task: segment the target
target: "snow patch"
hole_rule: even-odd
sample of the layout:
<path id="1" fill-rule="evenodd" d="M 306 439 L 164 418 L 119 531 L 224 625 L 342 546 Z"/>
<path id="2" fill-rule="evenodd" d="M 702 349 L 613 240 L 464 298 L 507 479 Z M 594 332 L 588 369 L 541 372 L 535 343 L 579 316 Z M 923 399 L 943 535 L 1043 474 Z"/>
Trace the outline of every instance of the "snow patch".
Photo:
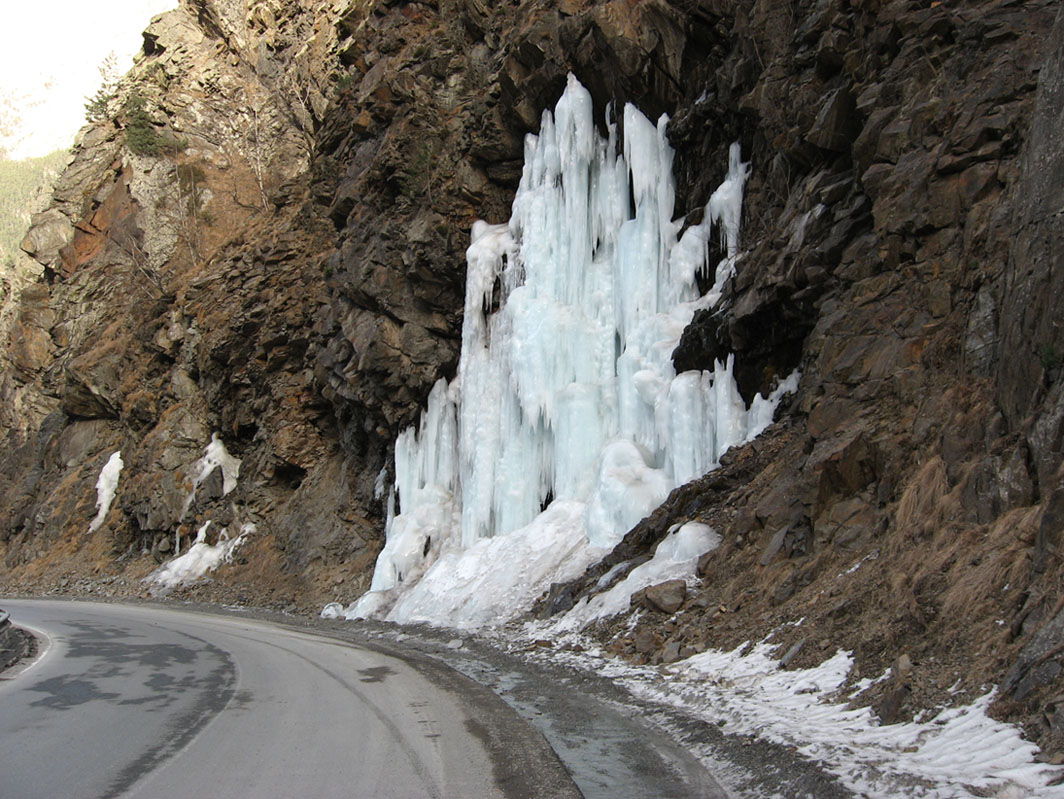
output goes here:
<path id="1" fill-rule="evenodd" d="M 1064 799 L 1064 785 L 1052 785 L 1064 776 L 1064 768 L 1034 761 L 1038 747 L 1023 739 L 1017 727 L 996 721 L 987 714 L 996 694 L 993 689 L 967 705 L 944 709 L 921 721 L 881 726 L 870 708 L 848 708 L 846 694 L 840 695 L 853 664 L 852 654 L 841 649 L 815 668 L 783 670 L 774 655 L 776 646 L 764 641 L 753 646 L 748 642 L 730 651 L 710 650 L 664 667 L 635 666 L 602 657 L 598 646 L 554 620 L 525 624 L 523 638 L 528 641 L 551 637 L 558 644 L 579 642 L 585 651 L 579 654 L 554 646 L 549 657 L 598 672 L 628 689 L 634 696 L 680 708 L 731 735 L 755 736 L 793 748 L 821 766 L 857 795 L 873 799 L 892 799 L 902 796 L 924 799 L 970 799 L 989 796 L 1004 799 Z M 885 674 L 875 680 L 861 680 L 862 689 L 889 676 Z M 712 762 L 712 751 L 703 756 Z"/>
<path id="2" fill-rule="evenodd" d="M 218 433 L 213 433 L 210 442 L 205 449 L 204 454 L 193 466 L 193 481 L 192 488 L 183 505 L 181 519 L 185 516 L 195 499 L 198 488 L 210 475 L 216 469 L 221 468 L 223 479 L 223 496 L 228 494 L 237 487 L 241 460 L 230 455 L 227 450 Z"/>
<path id="3" fill-rule="evenodd" d="M 96 483 L 97 497 L 97 514 L 90 524 L 88 531 L 90 533 L 94 532 L 102 526 L 108 514 L 116 493 L 120 474 L 124 466 L 120 450 L 112 453 L 100 472 Z"/>

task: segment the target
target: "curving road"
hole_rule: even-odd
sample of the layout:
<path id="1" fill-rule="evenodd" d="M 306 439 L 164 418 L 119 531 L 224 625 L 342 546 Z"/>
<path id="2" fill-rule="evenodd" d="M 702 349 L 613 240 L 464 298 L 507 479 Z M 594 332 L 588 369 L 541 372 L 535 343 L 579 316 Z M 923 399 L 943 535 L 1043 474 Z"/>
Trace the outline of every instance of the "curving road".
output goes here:
<path id="1" fill-rule="evenodd" d="M 149 607 L 100 605 L 91 603 L 4 600 L 14 622 L 47 638 L 43 657 L 0 678 L 0 797 L 6 799 L 120 797 L 163 799 L 171 797 L 355 797 L 359 799 L 575 797 L 581 796 L 547 742 L 487 689 L 423 657 L 396 658 L 336 640 L 239 617 L 210 616 Z"/>

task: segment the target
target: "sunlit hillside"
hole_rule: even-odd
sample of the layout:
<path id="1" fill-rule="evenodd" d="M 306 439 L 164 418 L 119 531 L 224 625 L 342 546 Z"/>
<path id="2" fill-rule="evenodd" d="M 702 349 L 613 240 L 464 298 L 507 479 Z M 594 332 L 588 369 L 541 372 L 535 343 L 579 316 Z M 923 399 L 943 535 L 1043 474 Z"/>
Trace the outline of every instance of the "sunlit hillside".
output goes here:
<path id="1" fill-rule="evenodd" d="M 58 150 L 42 157 L 18 160 L 0 160 L 0 262 L 6 270 L 12 265 L 19 251 L 19 245 L 29 226 L 31 214 L 40 209 L 52 184 L 69 157 L 69 153 L 64 150 Z"/>

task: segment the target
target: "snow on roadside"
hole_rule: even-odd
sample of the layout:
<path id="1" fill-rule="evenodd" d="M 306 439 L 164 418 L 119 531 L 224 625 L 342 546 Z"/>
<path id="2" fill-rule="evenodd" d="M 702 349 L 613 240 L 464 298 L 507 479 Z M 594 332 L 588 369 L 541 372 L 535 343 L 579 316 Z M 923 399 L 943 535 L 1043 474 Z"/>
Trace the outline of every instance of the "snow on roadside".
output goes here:
<path id="1" fill-rule="evenodd" d="M 442 550 L 433 565 L 408 591 L 372 591 L 341 613 L 348 620 L 376 615 L 392 601 L 388 619 L 402 623 L 429 623 L 461 629 L 485 628 L 504 624 L 529 605 L 553 583 L 575 579 L 593 562 L 605 554 L 606 550 L 592 548 L 579 532 L 585 509 L 585 503 L 558 500 L 526 526 L 509 534 L 483 539 L 467 549 L 451 546 Z M 329 614 L 336 612 L 336 608 L 328 607 Z"/>
<path id="2" fill-rule="evenodd" d="M 974 797 L 997 797 L 1001 799 L 1064 799 L 1064 785 L 1049 784 L 1064 777 L 1064 768 L 1034 761 L 1039 747 L 1023 739 L 1018 728 L 990 718 L 987 712 L 996 692 L 991 690 L 968 705 L 943 709 L 926 721 L 881 725 L 870 708 L 847 708 L 847 700 L 860 691 L 839 694 L 854 662 L 850 653 L 840 650 L 815 668 L 784 670 L 773 656 L 777 646 L 764 641 L 752 647 L 748 642 L 731 651 L 710 650 L 675 663 L 658 667 L 630 665 L 608 655 L 582 635 L 564 631 L 560 623 L 527 623 L 521 637 L 531 641 L 553 637 L 556 645 L 549 656 L 596 672 L 627 688 L 637 698 L 677 707 L 729 734 L 750 735 L 795 748 L 800 754 L 817 763 L 857 795 L 874 799 L 894 799 L 899 796 L 929 799 L 970 799 Z M 558 647 L 578 642 L 585 652 L 570 652 Z"/>
<path id="3" fill-rule="evenodd" d="M 105 520 L 116 493 L 120 474 L 124 466 L 120 450 L 112 453 L 100 472 L 96 483 L 97 497 L 97 515 L 90 523 L 88 531 L 90 534 L 100 528 Z"/>
<path id="4" fill-rule="evenodd" d="M 195 542 L 184 554 L 174 558 L 161 566 L 143 580 L 148 583 L 166 588 L 172 588 L 193 583 L 213 571 L 220 565 L 231 561 L 233 553 L 243 542 L 246 537 L 256 532 L 255 525 L 250 523 L 242 525 L 240 535 L 230 540 L 227 528 L 223 528 L 215 545 L 206 543 L 206 534 L 211 522 L 209 521 L 199 528 Z"/>

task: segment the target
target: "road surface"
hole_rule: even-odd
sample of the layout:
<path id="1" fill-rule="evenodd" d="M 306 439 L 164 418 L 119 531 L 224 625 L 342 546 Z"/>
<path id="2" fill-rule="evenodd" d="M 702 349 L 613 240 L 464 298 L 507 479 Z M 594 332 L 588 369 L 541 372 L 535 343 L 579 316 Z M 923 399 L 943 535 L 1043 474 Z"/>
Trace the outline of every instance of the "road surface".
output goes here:
<path id="1" fill-rule="evenodd" d="M 387 656 L 352 644 L 245 618 L 197 614 L 157 608 L 68 602 L 4 600 L 14 622 L 41 635 L 44 653 L 34 663 L 0 677 L 0 797 L 6 799 L 119 797 L 161 799 L 172 797 L 356 797 L 360 799 L 577 797 L 581 795 L 547 742 L 490 691 L 440 665 Z"/>

